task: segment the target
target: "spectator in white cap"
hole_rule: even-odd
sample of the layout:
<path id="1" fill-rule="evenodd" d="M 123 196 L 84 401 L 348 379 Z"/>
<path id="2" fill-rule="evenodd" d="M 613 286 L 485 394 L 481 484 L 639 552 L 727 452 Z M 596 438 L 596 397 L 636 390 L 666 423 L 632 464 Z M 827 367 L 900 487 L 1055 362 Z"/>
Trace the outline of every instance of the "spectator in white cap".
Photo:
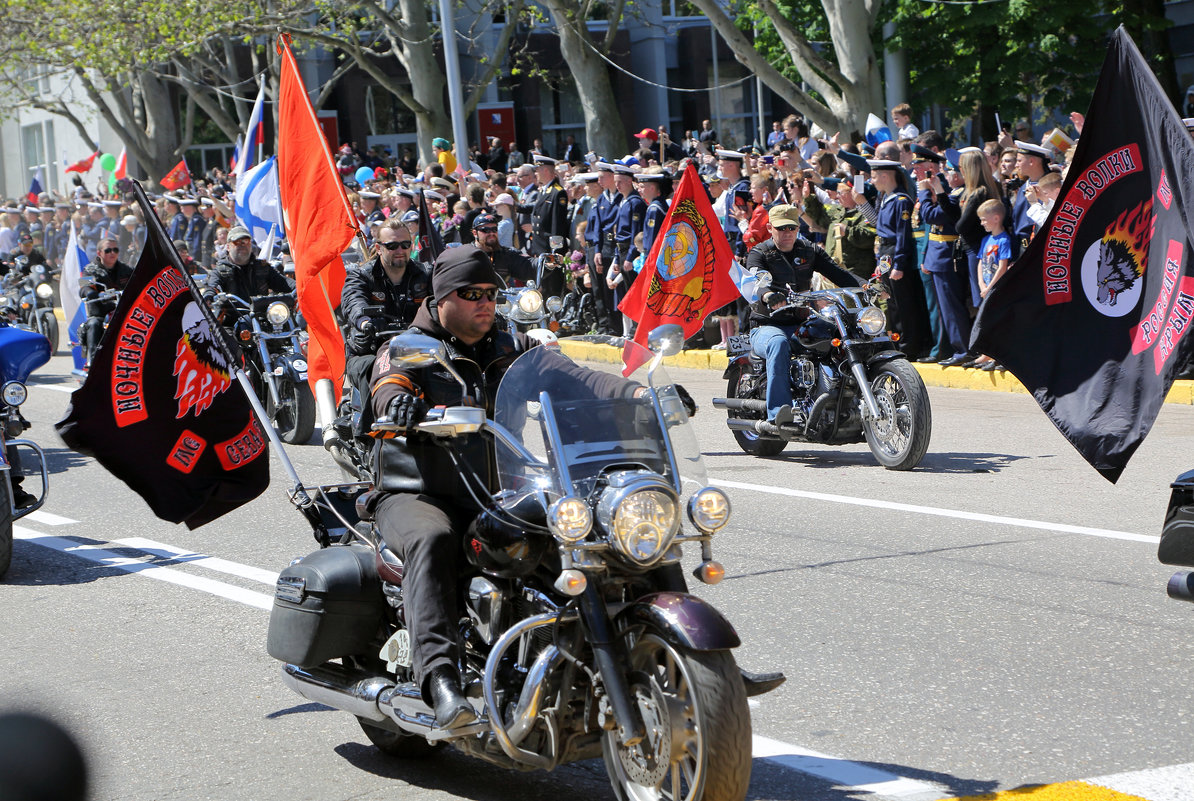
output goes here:
<path id="1" fill-rule="evenodd" d="M 516 207 L 516 202 L 511 194 L 504 192 L 495 197 L 492 203 L 495 215 L 498 219 L 498 237 L 499 245 L 504 248 L 515 248 L 517 228 L 514 218 Z"/>
<path id="2" fill-rule="evenodd" d="M 1011 226 L 1014 257 L 1025 249 L 1035 230 L 1033 222 L 1027 213 L 1029 202 L 1025 196 L 1026 187 L 1035 185 L 1046 173 L 1051 159 L 1051 152 L 1047 147 L 1018 140 L 1015 144 L 1017 153 L 1016 164 L 1016 175 L 1020 182 L 1013 197 Z"/>

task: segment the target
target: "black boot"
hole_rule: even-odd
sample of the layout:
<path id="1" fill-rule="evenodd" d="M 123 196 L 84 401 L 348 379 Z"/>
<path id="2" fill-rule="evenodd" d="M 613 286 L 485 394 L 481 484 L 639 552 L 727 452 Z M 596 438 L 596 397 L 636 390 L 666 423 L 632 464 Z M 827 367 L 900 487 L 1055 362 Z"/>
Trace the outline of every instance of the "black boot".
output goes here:
<path id="1" fill-rule="evenodd" d="M 437 725 L 443 729 L 452 729 L 475 721 L 476 717 L 473 707 L 463 695 L 457 673 L 453 667 L 442 666 L 433 669 L 425 680 L 426 689 L 425 694 L 429 704 L 434 708 Z"/>
<path id="2" fill-rule="evenodd" d="M 739 668 L 746 690 L 746 696 L 752 697 L 764 694 L 777 688 L 785 682 L 786 678 L 782 672 L 764 673 L 755 673 Z"/>

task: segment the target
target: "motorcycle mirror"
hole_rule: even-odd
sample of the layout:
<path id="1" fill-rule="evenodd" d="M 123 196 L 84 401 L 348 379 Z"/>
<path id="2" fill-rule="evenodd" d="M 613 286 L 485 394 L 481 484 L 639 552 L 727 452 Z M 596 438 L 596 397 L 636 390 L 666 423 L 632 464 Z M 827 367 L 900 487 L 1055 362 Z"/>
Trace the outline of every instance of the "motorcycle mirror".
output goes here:
<path id="1" fill-rule="evenodd" d="M 409 332 L 398 335 L 391 340 L 389 351 L 390 362 L 410 367 L 421 367 L 434 363 L 442 358 L 446 358 L 443 343 L 431 337 L 417 333 Z"/>
<path id="2" fill-rule="evenodd" d="M 564 240 L 562 236 L 556 235 L 549 236 L 549 245 L 552 251 L 560 250 L 563 246 Z"/>
<path id="3" fill-rule="evenodd" d="M 656 327 L 648 334 L 647 346 L 652 352 L 668 356 L 678 353 L 683 349 L 685 339 L 682 327 L 677 324 L 667 324 Z"/>

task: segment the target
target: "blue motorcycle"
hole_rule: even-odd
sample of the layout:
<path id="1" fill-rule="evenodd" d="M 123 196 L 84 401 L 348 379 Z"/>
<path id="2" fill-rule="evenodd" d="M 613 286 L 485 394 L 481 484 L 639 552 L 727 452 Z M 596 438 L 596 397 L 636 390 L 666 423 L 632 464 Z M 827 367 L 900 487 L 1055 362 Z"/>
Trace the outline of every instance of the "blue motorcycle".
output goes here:
<path id="1" fill-rule="evenodd" d="M 31 426 L 18 410 L 28 396 L 26 383 L 31 372 L 49 361 L 51 355 L 50 344 L 46 336 L 0 318 L 0 441 L 0 520 L 0 578 L 5 574 L 11 563 L 14 521 L 42 507 L 48 495 L 48 476 L 44 453 L 38 445 L 30 440 L 16 438 Z M 42 476 L 39 497 L 27 493 L 21 486 L 21 450 L 28 450 Z"/>

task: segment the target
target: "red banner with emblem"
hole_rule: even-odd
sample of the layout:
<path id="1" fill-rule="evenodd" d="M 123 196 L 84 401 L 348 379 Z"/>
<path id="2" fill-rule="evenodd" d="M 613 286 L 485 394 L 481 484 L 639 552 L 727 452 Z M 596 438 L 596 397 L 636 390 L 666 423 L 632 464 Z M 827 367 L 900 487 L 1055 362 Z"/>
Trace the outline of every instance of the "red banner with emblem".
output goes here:
<path id="1" fill-rule="evenodd" d="M 159 182 L 161 186 L 167 190 L 172 191 L 191 183 L 191 177 L 184 158 L 165 176 Z"/>

